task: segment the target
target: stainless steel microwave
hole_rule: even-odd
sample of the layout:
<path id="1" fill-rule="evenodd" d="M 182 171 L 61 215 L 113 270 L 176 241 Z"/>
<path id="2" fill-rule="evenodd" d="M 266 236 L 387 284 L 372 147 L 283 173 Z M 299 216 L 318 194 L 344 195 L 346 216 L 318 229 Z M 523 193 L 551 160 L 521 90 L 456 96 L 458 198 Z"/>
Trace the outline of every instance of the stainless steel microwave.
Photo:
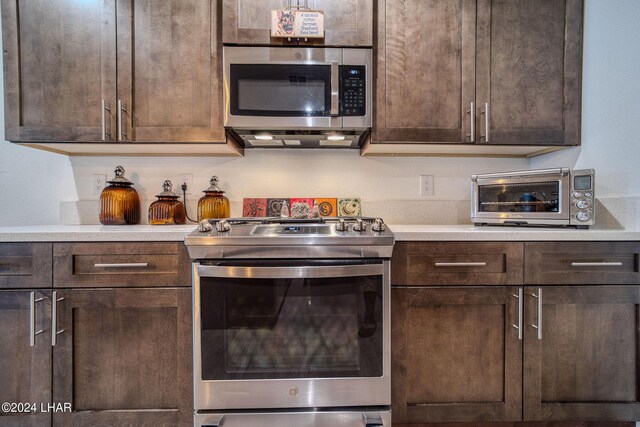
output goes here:
<path id="1" fill-rule="evenodd" d="M 475 225 L 486 225 L 491 224 L 512 225 L 570 226 L 580 228 L 586 228 L 595 224 L 595 173 L 593 169 L 576 170 L 572 171 L 566 168 L 536 170 L 472 175 L 472 196 L 471 219 Z"/>
<path id="2" fill-rule="evenodd" d="M 353 136 L 368 132 L 372 123 L 372 49 L 287 47 L 247 47 L 225 46 L 223 50 L 224 62 L 224 125 L 242 135 L 281 134 L 316 134 L 336 137 L 331 139 L 337 141 L 341 135 Z"/>

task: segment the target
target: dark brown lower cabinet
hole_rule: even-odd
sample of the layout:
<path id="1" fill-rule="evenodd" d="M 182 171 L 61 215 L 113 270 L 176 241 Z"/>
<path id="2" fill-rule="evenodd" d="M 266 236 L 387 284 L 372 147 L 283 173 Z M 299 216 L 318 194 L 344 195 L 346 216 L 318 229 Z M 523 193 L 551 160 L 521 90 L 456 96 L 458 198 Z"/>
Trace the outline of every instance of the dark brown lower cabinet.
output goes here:
<path id="1" fill-rule="evenodd" d="M 33 413 L 15 412 L 18 408 L 0 409 L 0 425 L 10 427 L 45 426 L 51 424 L 51 413 L 40 412 L 40 403 L 47 403 L 51 401 L 51 342 L 50 324 L 51 290 L 20 290 L 18 291 L 0 291 L 0 403 L 35 403 L 37 411 Z M 35 316 L 34 329 L 30 327 L 31 316 Z M 36 335 L 31 347 L 32 333 L 41 332 Z M 34 301 L 32 305 L 31 300 L 32 293 Z"/>
<path id="2" fill-rule="evenodd" d="M 128 426 L 193 425 L 191 306 L 191 288 L 160 288 L 144 289 L 120 288 L 115 289 L 73 289 L 57 291 L 57 319 L 54 323 L 58 333 L 57 342 L 53 349 L 53 401 L 58 402 L 71 402 L 72 412 L 53 414 L 53 426 Z"/>
<path id="3" fill-rule="evenodd" d="M 640 321 L 640 286 L 548 286 L 539 288 L 525 287 L 525 317 L 526 323 L 524 353 L 524 420 L 584 420 L 603 421 L 608 420 L 635 421 L 640 420 L 640 345 L 639 341 Z M 538 304 L 541 300 L 541 313 Z"/>
<path id="4" fill-rule="evenodd" d="M 392 289 L 392 409 L 394 424 L 449 422 L 514 421 L 522 420 L 522 342 L 516 328 L 519 316 L 518 287 L 493 286 L 492 287 L 400 287 Z"/>

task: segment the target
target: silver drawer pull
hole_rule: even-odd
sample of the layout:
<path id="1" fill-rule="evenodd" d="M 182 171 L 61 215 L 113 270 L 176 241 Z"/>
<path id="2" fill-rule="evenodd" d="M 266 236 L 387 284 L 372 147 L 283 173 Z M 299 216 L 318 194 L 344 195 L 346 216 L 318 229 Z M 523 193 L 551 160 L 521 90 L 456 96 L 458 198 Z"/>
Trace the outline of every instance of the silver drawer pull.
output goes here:
<path id="1" fill-rule="evenodd" d="M 606 267 L 612 267 L 621 266 L 624 264 L 621 262 L 571 262 L 571 266 L 578 267 L 595 267 L 599 266 Z"/>
<path id="2" fill-rule="evenodd" d="M 485 266 L 488 264 L 485 262 L 436 262 L 435 265 L 437 267 L 470 267 Z"/>
<path id="3" fill-rule="evenodd" d="M 94 264 L 95 269 L 96 268 L 144 268 L 148 267 L 148 263 L 144 262 L 145 263 L 98 263 Z"/>

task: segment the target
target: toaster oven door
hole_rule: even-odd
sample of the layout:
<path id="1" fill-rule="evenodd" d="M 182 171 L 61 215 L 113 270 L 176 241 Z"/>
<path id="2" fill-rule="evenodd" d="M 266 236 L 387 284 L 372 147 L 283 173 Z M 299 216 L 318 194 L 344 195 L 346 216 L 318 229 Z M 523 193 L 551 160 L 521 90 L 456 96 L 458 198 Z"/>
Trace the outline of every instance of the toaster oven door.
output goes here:
<path id="1" fill-rule="evenodd" d="M 566 202 L 569 198 L 569 180 L 567 175 L 533 175 L 526 176 L 503 178 L 487 178 L 477 179 L 474 184 L 472 203 L 472 221 L 477 224 L 500 224 L 569 225 L 569 208 Z"/>

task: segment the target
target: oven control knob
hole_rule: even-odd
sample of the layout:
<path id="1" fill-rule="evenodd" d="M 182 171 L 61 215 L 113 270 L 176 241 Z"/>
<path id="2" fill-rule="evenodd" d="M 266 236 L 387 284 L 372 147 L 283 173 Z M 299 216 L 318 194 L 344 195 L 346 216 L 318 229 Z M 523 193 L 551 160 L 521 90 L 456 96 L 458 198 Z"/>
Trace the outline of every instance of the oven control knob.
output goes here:
<path id="1" fill-rule="evenodd" d="M 572 194 L 574 198 L 580 198 L 582 195 L 583 194 L 579 192 L 575 192 Z"/>
<path id="2" fill-rule="evenodd" d="M 590 219 L 590 217 L 589 213 L 585 212 L 579 212 L 576 216 L 576 218 L 580 221 L 586 221 Z"/>
<path id="3" fill-rule="evenodd" d="M 374 222 L 371 227 L 374 232 L 381 232 L 385 231 L 386 227 L 382 219 L 378 218 L 374 220 Z"/>
<path id="4" fill-rule="evenodd" d="M 362 232 L 366 231 L 366 224 L 361 220 L 363 219 L 358 218 L 353 226 L 353 230 L 357 232 Z"/>
<path id="5" fill-rule="evenodd" d="M 231 227 L 228 221 L 224 219 L 220 219 L 216 224 L 216 230 L 221 233 L 227 232 L 231 230 Z"/>
<path id="6" fill-rule="evenodd" d="M 205 233 L 203 232 L 208 232 L 212 230 L 214 228 L 213 227 L 209 221 L 205 219 L 205 220 L 200 221 L 198 228 L 199 231 Z"/>
<path id="7" fill-rule="evenodd" d="M 346 224 L 344 219 L 339 219 L 338 222 L 335 227 L 336 231 L 342 232 L 347 231 L 347 224 Z"/>
<path id="8" fill-rule="evenodd" d="M 589 205 L 590 204 L 586 201 L 581 200 L 576 203 L 576 207 L 580 209 L 584 209 L 588 207 Z"/>
<path id="9" fill-rule="evenodd" d="M 588 198 L 590 198 L 594 195 L 590 192 L 586 192 L 585 194 L 584 192 L 584 196 Z"/>

